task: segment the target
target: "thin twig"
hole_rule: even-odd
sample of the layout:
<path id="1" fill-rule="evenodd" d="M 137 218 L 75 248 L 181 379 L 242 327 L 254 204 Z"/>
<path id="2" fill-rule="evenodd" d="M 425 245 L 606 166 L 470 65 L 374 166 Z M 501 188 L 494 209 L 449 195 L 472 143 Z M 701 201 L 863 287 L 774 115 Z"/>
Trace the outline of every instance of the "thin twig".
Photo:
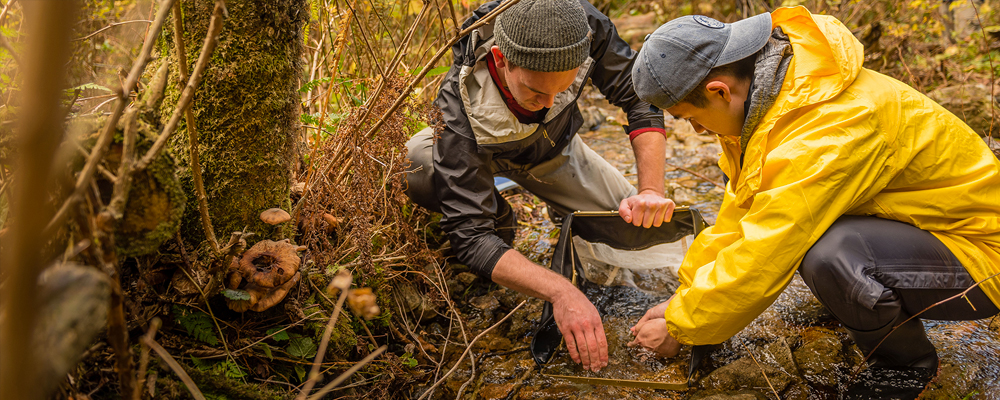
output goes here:
<path id="1" fill-rule="evenodd" d="M 364 137 L 369 138 L 373 137 L 373 135 L 384 123 L 402 104 L 405 99 L 410 95 L 417 83 L 421 81 L 435 64 L 446 52 L 450 50 L 452 45 L 457 42 L 468 33 L 491 21 L 498 15 L 507 9 L 521 1 L 519 0 L 509 0 L 498 7 L 469 27 L 461 31 L 457 36 L 453 38 L 434 55 L 423 67 L 416 77 L 412 78 L 410 83 L 397 98 L 393 105 L 386 111 L 375 125 L 366 132 Z"/>
<path id="2" fill-rule="evenodd" d="M 354 11 L 355 16 L 354 20 L 356 21 L 358 26 L 361 33 L 361 36 L 368 50 L 373 62 L 375 63 L 377 70 L 381 72 L 383 70 L 378 60 L 379 57 L 376 55 L 370 44 L 368 40 L 368 35 L 364 28 L 364 25 L 360 19 L 361 18 L 357 18 L 357 13 L 358 12 Z M 353 7 L 350 3 L 351 0 L 344 0 L 349 9 L 350 7 L 353 12 Z M 385 76 L 383 75 L 383 80 L 385 80 Z"/>
<path id="3" fill-rule="evenodd" d="M 400 46 L 387 66 L 383 76 L 388 76 L 394 71 L 408 48 L 416 28 L 423 19 L 428 10 L 428 3 L 425 3 L 417 17 L 408 30 Z M 377 87 L 374 93 L 366 102 L 362 116 L 357 120 L 360 122 L 366 121 L 382 92 L 388 83 L 384 78 Z"/>
<path id="4" fill-rule="evenodd" d="M 852 380 L 861 370 L 861 366 L 867 365 L 867 361 L 875 352 L 882 343 L 899 327 L 929 310 L 944 303 L 960 297 L 965 297 L 968 292 L 977 287 L 982 283 L 995 277 L 1000 276 L 1000 272 L 999 272 L 977 282 L 968 288 L 957 294 L 935 303 L 925 308 L 919 312 L 911 316 L 892 328 L 872 349 L 865 357 L 862 363 L 857 368 L 852 376 Z"/>
<path id="5" fill-rule="evenodd" d="M 718 187 L 725 189 L 725 185 L 715 181 L 699 173 L 684 167 L 678 166 L 666 161 L 665 160 L 665 165 L 672 168 L 678 169 L 693 175 L 702 179 Z"/>
<path id="6" fill-rule="evenodd" d="M 79 38 L 73 40 L 76 41 L 81 41 L 86 40 L 106 30 L 117 26 L 129 24 L 134 23 L 151 23 L 154 21 L 146 20 L 129 20 L 131 21 L 115 22 L 109 25 L 86 36 Z"/>
<path id="7" fill-rule="evenodd" d="M 224 22 L 224 16 L 225 4 L 224 0 L 216 0 L 214 10 L 200 55 L 195 67 L 183 91 L 170 119 L 155 142 L 136 166 L 136 170 L 144 170 L 162 151 L 168 139 L 176 128 L 182 116 L 193 100 L 194 94 L 202 79 L 202 75 L 208 64 L 214 51 L 218 44 L 218 36 Z"/>
<path id="8" fill-rule="evenodd" d="M 137 385 L 133 388 L 132 399 L 135 400 L 141 400 L 141 390 L 145 383 L 149 357 L 149 348 L 144 339 L 148 338 L 150 340 L 155 339 L 156 332 L 161 325 L 161 321 L 158 317 L 154 317 L 150 322 L 150 326 L 147 332 L 142 338 L 141 343 L 140 362 L 137 377 Z"/>
<path id="9" fill-rule="evenodd" d="M 776 391 L 774 387 L 764 370 L 744 342 L 740 341 L 741 344 L 750 356 L 753 361 L 758 368 L 768 384 L 770 388 L 775 395 L 777 399 L 781 398 L 777 391 Z"/>
<path id="10" fill-rule="evenodd" d="M 523 299 L 518 305 L 499 321 L 488 328 L 475 337 L 469 344 L 466 349 L 455 364 L 452 369 L 447 372 L 444 376 L 439 379 L 422 395 L 417 400 L 422 400 L 446 379 L 458 368 L 464 358 L 471 350 L 474 343 L 484 335 L 508 319 L 528 301 Z"/>
<path id="11" fill-rule="evenodd" d="M 207 197 L 204 187 L 200 165 L 200 158 L 198 146 L 198 135 L 192 110 L 189 106 L 185 111 L 185 115 L 189 142 L 190 168 L 197 199 L 203 230 L 207 239 L 215 252 L 219 253 L 219 245 L 215 235 L 207 203 Z M 176 2 L 173 8 L 175 49 L 179 64 L 180 82 L 188 81 L 188 70 L 186 56 L 186 50 L 183 37 L 183 20 L 180 2 Z"/>
<path id="12" fill-rule="evenodd" d="M 341 292 L 336 305 L 327 325 L 311 369 L 308 380 L 295 400 L 303 400 L 305 399 L 320 377 L 319 370 L 334 327 L 341 311 L 349 289 L 350 283 L 340 288 Z"/>
<path id="13" fill-rule="evenodd" d="M 134 90 L 145 67 L 151 59 L 150 54 L 171 6 L 175 0 L 165 0 L 163 7 L 158 13 L 145 40 L 139 56 L 135 61 L 127 77 L 123 86 L 118 93 L 118 100 L 115 108 L 107 122 L 84 167 L 78 175 L 73 192 L 64 202 L 54 217 L 45 228 L 46 234 L 50 234 L 62 223 L 70 209 L 81 199 L 84 191 L 89 185 L 98 164 L 104 157 L 113 138 L 113 134 L 128 102 L 130 93 Z"/>
<path id="14" fill-rule="evenodd" d="M 308 398 L 308 400 L 320 400 L 328 393 L 334 389 L 345 380 L 373 360 L 387 349 L 387 345 L 383 345 L 364 359 L 356 364 L 319 390 L 316 394 Z"/>
<path id="15" fill-rule="evenodd" d="M 142 337 L 142 340 L 145 344 L 155 351 L 160 357 L 182 381 L 196 400 L 205 400 L 205 398 L 191 378 L 178 362 L 161 346 L 156 341 L 151 338 Z"/>

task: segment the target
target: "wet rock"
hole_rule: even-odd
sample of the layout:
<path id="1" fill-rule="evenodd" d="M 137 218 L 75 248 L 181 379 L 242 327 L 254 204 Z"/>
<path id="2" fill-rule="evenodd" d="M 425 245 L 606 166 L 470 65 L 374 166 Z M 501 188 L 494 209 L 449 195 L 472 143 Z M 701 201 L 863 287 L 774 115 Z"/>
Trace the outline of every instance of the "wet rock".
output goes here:
<path id="1" fill-rule="evenodd" d="M 497 309 L 500 305 L 499 301 L 491 294 L 486 295 L 477 297 L 471 299 L 469 303 L 476 308 L 485 312 L 491 312 Z"/>
<path id="2" fill-rule="evenodd" d="M 411 284 L 405 283 L 397 286 L 402 299 L 402 305 L 405 311 L 413 313 L 413 315 L 421 320 L 435 317 L 437 314 L 436 310 L 437 306 L 424 295 L 420 293 Z"/>
<path id="3" fill-rule="evenodd" d="M 805 400 L 810 399 L 810 390 L 809 386 L 805 383 L 800 381 L 801 382 L 796 382 L 790 385 L 781 395 L 781 400 Z"/>
<path id="4" fill-rule="evenodd" d="M 509 320 L 511 324 L 507 336 L 514 340 L 530 340 L 529 336 L 537 328 L 541 315 L 543 301 L 535 299 L 530 301 Z"/>
<path id="5" fill-rule="evenodd" d="M 462 272 L 454 276 L 458 281 L 464 285 L 468 286 L 478 279 L 478 276 L 472 273 L 468 272 Z"/>
<path id="6" fill-rule="evenodd" d="M 679 205 L 693 205 L 696 201 L 696 196 L 694 192 L 689 189 L 679 186 L 672 191 L 672 199 Z"/>
<path id="7" fill-rule="evenodd" d="M 792 359 L 791 352 L 784 340 L 780 340 L 767 345 L 761 350 L 750 350 L 754 353 L 753 357 L 747 356 L 717 369 L 701 380 L 700 385 L 707 389 L 723 390 L 730 389 L 745 389 L 768 388 L 772 386 L 779 392 L 783 391 L 789 384 L 798 379 L 797 370 Z"/>
<path id="8" fill-rule="evenodd" d="M 803 372 L 804 377 L 809 383 L 830 387 L 834 387 L 838 384 L 839 367 L 843 365 L 843 346 L 838 336 L 833 332 L 823 328 L 814 327 L 808 329 L 801 334 L 802 346 L 793 353 L 796 363 Z"/>
<path id="9" fill-rule="evenodd" d="M 446 282 L 451 298 L 461 298 L 467 287 L 455 278 L 449 278 Z"/>

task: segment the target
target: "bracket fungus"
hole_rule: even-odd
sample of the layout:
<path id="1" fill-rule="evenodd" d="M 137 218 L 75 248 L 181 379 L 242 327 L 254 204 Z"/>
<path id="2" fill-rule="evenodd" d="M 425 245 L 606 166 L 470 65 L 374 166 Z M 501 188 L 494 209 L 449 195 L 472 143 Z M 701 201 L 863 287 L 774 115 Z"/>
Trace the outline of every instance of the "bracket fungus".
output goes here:
<path id="1" fill-rule="evenodd" d="M 230 266 L 226 281 L 226 288 L 231 289 L 241 289 L 249 293 L 249 299 L 235 299 L 227 298 L 227 304 L 232 311 L 243 312 L 248 310 L 260 312 L 272 307 L 283 299 L 291 288 L 300 281 L 299 267 L 302 259 L 296 254 L 306 247 L 291 244 L 288 239 L 281 241 L 264 240 L 257 243 L 244 253 L 238 260 L 234 259 Z"/>

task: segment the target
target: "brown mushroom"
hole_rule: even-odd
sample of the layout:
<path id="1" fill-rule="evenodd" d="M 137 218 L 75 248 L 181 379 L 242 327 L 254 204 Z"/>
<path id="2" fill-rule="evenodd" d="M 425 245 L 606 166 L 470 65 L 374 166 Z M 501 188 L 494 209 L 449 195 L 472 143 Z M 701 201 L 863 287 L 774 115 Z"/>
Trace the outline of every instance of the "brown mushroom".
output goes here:
<path id="1" fill-rule="evenodd" d="M 288 281 L 298 271 L 301 259 L 297 254 L 298 246 L 292 245 L 287 239 L 279 242 L 268 240 L 260 241 L 244 253 L 240 261 L 240 270 L 249 284 L 270 288 L 278 287 Z M 245 275 L 249 272 L 249 276 Z"/>
<path id="2" fill-rule="evenodd" d="M 376 303 L 376 297 L 373 293 L 371 288 L 366 287 L 364 288 L 352 289 L 348 292 L 347 301 L 349 306 L 356 315 L 360 316 L 366 320 L 370 320 L 379 314 L 380 310 Z"/>
<path id="3" fill-rule="evenodd" d="M 251 307 L 251 311 L 261 312 L 272 307 L 282 300 L 292 288 L 300 281 L 301 275 L 300 273 L 296 272 L 290 280 L 279 287 L 272 289 L 264 295 L 260 297 L 259 301 Z"/>
<path id="4" fill-rule="evenodd" d="M 260 219 L 264 222 L 271 225 L 275 225 L 283 223 L 289 221 L 291 218 L 290 214 L 284 210 L 279 208 L 273 208 L 263 211 L 260 215 Z"/>
<path id="5" fill-rule="evenodd" d="M 228 306 L 234 311 L 243 312 L 247 310 L 258 311 L 264 311 L 282 300 L 287 293 L 300 279 L 299 268 L 301 260 L 296 252 L 304 250 L 304 246 L 292 245 L 287 239 L 279 242 L 264 240 L 257 243 L 249 249 L 236 261 L 230 266 L 225 285 L 230 289 L 242 289 L 249 293 L 250 300 L 239 300 L 227 299 Z"/>
<path id="6" fill-rule="evenodd" d="M 322 216 L 324 220 L 327 224 L 329 228 L 328 230 L 331 231 L 338 229 L 342 220 L 341 218 L 338 218 L 328 213 L 324 213 Z"/>

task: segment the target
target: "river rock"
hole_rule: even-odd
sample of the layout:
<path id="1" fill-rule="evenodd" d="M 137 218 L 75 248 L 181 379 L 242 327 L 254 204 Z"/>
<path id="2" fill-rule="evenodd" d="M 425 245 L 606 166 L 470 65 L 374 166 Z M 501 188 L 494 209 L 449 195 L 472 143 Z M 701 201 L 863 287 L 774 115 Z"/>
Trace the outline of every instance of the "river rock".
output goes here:
<path id="1" fill-rule="evenodd" d="M 701 380 L 700 385 L 707 389 L 723 390 L 730 389 L 756 389 L 773 387 L 779 392 L 783 391 L 793 380 L 797 380 L 797 369 L 794 363 L 791 352 L 784 340 L 780 339 L 767 345 L 762 349 L 751 350 L 755 355 L 745 357 L 712 371 L 707 377 Z"/>
<path id="2" fill-rule="evenodd" d="M 497 309 L 500 305 L 499 301 L 491 294 L 486 295 L 477 297 L 470 299 L 469 303 L 476 308 L 485 312 L 491 312 Z"/>
<path id="3" fill-rule="evenodd" d="M 805 330 L 800 336 L 803 344 L 793 354 L 797 365 L 802 369 L 804 378 L 810 383 L 834 388 L 838 383 L 839 369 L 843 364 L 843 344 L 836 334 L 826 329 L 817 327 L 812 327 Z"/>

